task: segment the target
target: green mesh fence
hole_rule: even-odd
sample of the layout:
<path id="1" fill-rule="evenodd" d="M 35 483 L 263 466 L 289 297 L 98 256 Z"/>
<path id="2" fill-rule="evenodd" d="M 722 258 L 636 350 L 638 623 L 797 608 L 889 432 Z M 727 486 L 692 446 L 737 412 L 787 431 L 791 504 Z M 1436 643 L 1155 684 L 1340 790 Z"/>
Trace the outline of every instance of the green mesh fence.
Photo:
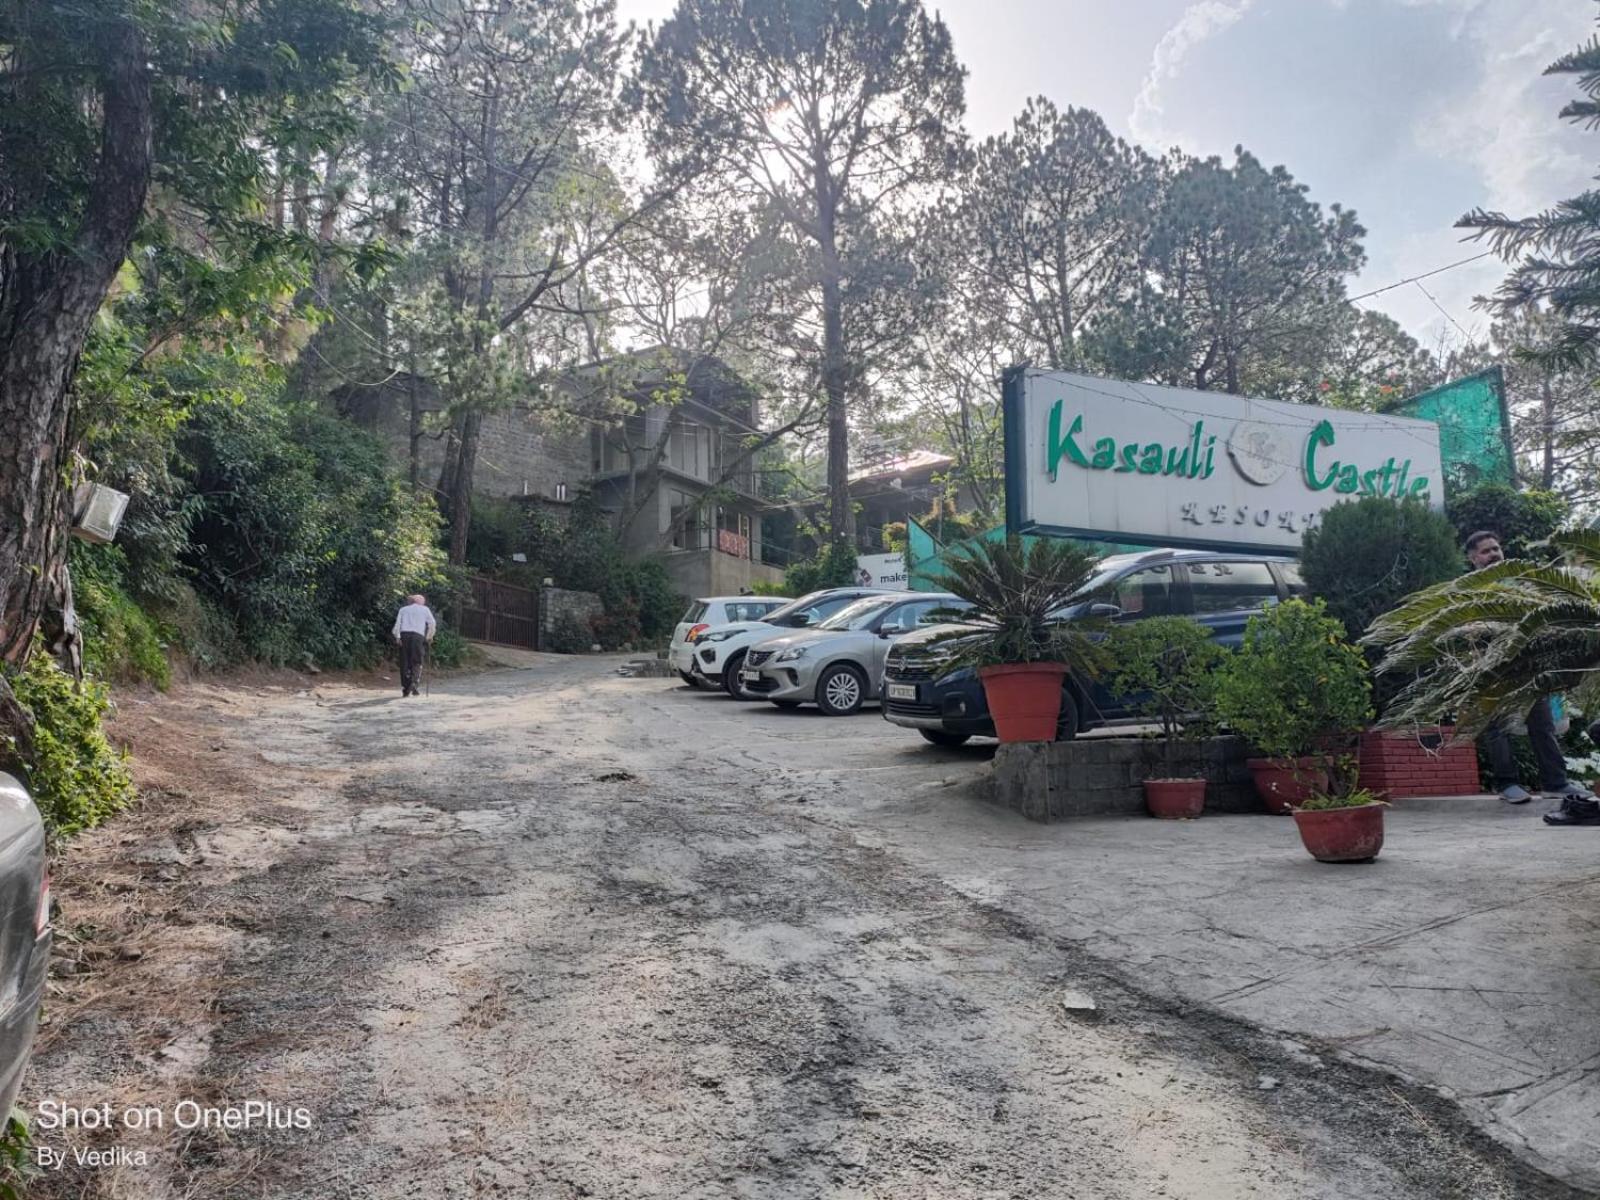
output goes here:
<path id="1" fill-rule="evenodd" d="M 1483 483 L 1515 484 L 1515 474 L 1503 372 L 1498 366 L 1384 407 L 1387 414 L 1433 421 L 1438 427 L 1446 493 L 1456 493 Z"/>

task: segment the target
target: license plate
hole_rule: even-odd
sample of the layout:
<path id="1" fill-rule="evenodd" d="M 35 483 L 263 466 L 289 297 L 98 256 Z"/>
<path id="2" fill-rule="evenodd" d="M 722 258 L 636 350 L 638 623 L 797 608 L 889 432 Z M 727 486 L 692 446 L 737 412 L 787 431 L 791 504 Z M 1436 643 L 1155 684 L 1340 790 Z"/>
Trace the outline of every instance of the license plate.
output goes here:
<path id="1" fill-rule="evenodd" d="M 747 683 L 755 683 L 760 681 L 761 677 L 761 673 L 756 670 L 744 670 L 741 676 L 742 680 Z"/>
<path id="2" fill-rule="evenodd" d="M 916 685 L 891 683 L 887 685 L 887 694 L 889 699 L 914 701 L 918 698 Z"/>

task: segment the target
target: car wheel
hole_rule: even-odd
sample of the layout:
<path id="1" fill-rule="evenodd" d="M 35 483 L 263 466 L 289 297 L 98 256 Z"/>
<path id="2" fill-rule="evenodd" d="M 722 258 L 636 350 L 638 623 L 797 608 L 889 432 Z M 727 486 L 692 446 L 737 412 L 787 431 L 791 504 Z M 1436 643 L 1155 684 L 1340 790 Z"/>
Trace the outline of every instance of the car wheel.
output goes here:
<path id="1" fill-rule="evenodd" d="M 738 700 L 745 700 L 754 698 L 745 691 L 740 678 L 746 655 L 745 652 L 739 652 L 728 659 L 724 665 L 723 678 L 723 687 L 729 696 Z"/>
<path id="2" fill-rule="evenodd" d="M 1079 730 L 1079 716 L 1077 703 L 1071 691 L 1063 688 L 1055 740 L 1059 742 L 1074 740 Z"/>
<path id="3" fill-rule="evenodd" d="M 677 672 L 683 682 L 692 688 L 698 689 L 699 685 L 697 677 L 691 672 L 681 670 Z"/>
<path id="4" fill-rule="evenodd" d="M 926 729 L 920 729 L 919 732 L 926 741 L 936 746 L 954 748 L 962 745 L 969 741 L 971 735 L 950 733 L 946 732 Z"/>
<path id="5" fill-rule="evenodd" d="M 867 684 L 865 678 L 857 668 L 848 664 L 837 664 L 826 669 L 819 679 L 816 688 L 816 703 L 824 714 L 832 716 L 852 715 L 860 709 L 867 696 Z"/>

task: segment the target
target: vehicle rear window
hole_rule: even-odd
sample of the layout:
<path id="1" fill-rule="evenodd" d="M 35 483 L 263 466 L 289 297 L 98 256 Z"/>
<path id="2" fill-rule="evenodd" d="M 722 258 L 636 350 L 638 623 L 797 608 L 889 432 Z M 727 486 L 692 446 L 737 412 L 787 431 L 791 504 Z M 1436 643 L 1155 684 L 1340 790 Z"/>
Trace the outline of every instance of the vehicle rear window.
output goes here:
<path id="1" fill-rule="evenodd" d="M 1188 564 L 1193 610 L 1195 615 L 1252 610 L 1278 598 L 1277 586 L 1269 566 L 1263 562 L 1196 562 Z"/>
<path id="2" fill-rule="evenodd" d="M 694 601 L 689 607 L 683 618 L 683 623 L 692 624 L 697 623 L 702 619 L 708 608 L 707 602 L 701 601 Z"/>
<path id="3" fill-rule="evenodd" d="M 777 606 L 777 601 L 741 601 L 725 604 L 729 622 L 748 621 L 759 621 Z"/>

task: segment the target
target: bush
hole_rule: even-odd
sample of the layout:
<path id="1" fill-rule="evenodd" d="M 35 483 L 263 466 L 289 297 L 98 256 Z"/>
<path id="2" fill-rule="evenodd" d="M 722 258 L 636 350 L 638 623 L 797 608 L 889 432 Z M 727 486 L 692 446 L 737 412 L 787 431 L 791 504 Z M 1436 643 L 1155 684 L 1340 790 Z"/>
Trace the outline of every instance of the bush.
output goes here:
<path id="1" fill-rule="evenodd" d="M 30 790 L 52 837 L 64 836 L 95 825 L 134 801 L 135 793 L 124 755 L 111 748 L 100 721 L 110 705 L 105 685 L 89 680 L 78 686 L 48 654 L 38 653 L 9 681 L 16 698 L 34 719 L 34 753 L 24 764 Z"/>
<path id="2" fill-rule="evenodd" d="M 1359 732 L 1372 716 L 1367 666 L 1360 649 L 1345 640 L 1343 628 L 1319 599 L 1310 604 L 1297 600 L 1286 601 L 1249 618 L 1241 647 L 1226 659 L 1216 679 L 1216 709 L 1219 717 L 1268 758 L 1293 758 L 1311 753 L 1328 740 Z"/>
<path id="3" fill-rule="evenodd" d="M 432 663 L 443 668 L 456 668 L 462 666 L 466 660 L 470 644 L 458 632 L 441 626 L 437 630 L 429 654 Z"/>
<path id="4" fill-rule="evenodd" d="M 811 592 L 827 588 L 851 586 L 857 582 L 857 557 L 852 547 L 847 542 L 836 542 L 825 546 L 811 559 L 792 564 L 786 569 L 784 584 L 786 594 L 797 598 Z"/>
<path id="5" fill-rule="evenodd" d="M 1459 547 L 1472 532 L 1487 530 L 1497 533 L 1507 558 L 1525 558 L 1530 556 L 1532 546 L 1559 531 L 1569 518 L 1569 508 L 1565 501 L 1554 493 L 1537 489 L 1517 490 L 1504 484 L 1492 483 L 1477 486 L 1447 500 L 1447 514 L 1456 532 Z"/>
<path id="6" fill-rule="evenodd" d="M 1153 617 L 1114 627 L 1108 642 L 1108 684 L 1114 695 L 1133 697 L 1135 710 L 1161 723 L 1169 779 L 1176 771 L 1176 738 L 1187 722 L 1187 733 L 1197 737 L 1212 713 L 1215 676 L 1227 651 L 1211 639 L 1209 630 L 1190 618 L 1175 616 Z"/>
<path id="7" fill-rule="evenodd" d="M 1459 576 L 1465 566 L 1460 541 L 1450 520 L 1415 497 L 1400 502 L 1373 496 L 1334 506 L 1323 514 L 1320 526 L 1305 533 L 1300 569 L 1311 592 L 1325 601 L 1329 614 L 1341 621 L 1348 637 L 1359 638 L 1373 618 L 1395 607 L 1404 597 L 1419 589 Z"/>
<path id="8" fill-rule="evenodd" d="M 171 684 L 171 669 L 165 653 L 170 635 L 136 603 L 124 583 L 122 554 L 116 546 L 93 546 L 74 540 L 69 548 L 74 601 L 82 635 L 85 668 L 99 678 L 120 683 L 150 682 L 163 691 Z"/>

